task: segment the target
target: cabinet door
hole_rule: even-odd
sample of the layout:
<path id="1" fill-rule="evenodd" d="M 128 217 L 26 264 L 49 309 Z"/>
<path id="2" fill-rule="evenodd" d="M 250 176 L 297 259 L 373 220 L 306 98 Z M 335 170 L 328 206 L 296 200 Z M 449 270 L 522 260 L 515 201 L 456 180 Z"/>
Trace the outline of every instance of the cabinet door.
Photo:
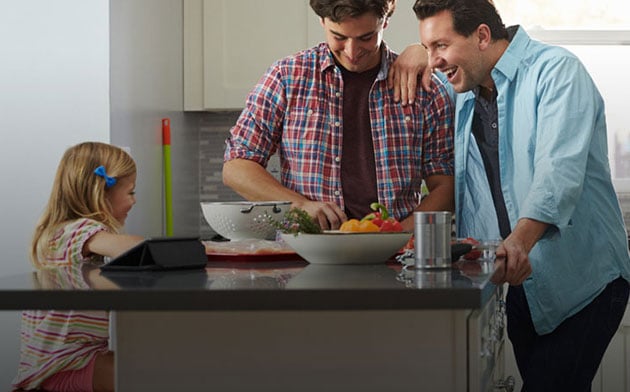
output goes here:
<path id="1" fill-rule="evenodd" d="M 325 37 L 318 18 L 306 0 L 184 0 L 184 110 L 214 110 L 237 109 L 243 108 L 247 94 L 274 61 L 323 41 Z M 392 50 L 401 51 L 409 44 L 418 41 L 418 23 L 412 10 L 413 0 L 398 0 L 396 10 L 384 33 L 384 39 Z"/>
<path id="2" fill-rule="evenodd" d="M 630 391 L 630 381 L 629 377 L 630 369 L 630 304 L 627 308 L 619 329 L 611 341 L 607 350 L 602 360 L 600 367 L 593 383 L 593 392 L 623 391 L 627 392 Z"/>
<path id="3" fill-rule="evenodd" d="M 282 0 L 184 0 L 184 30 L 185 86 L 185 110 L 229 109 L 242 108 L 247 94 L 274 61 L 312 45 L 323 38 L 317 17 L 311 9 L 307 1 Z"/>

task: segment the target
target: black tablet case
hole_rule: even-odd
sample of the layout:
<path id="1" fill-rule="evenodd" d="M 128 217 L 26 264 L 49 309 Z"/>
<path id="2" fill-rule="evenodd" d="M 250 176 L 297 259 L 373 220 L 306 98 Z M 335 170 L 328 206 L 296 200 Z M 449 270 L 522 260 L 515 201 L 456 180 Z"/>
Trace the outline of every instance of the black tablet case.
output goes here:
<path id="1" fill-rule="evenodd" d="M 152 270 L 159 271 L 179 269 L 190 269 L 205 268 L 207 261 L 207 256 L 205 252 L 205 248 L 198 238 L 188 237 L 169 237 L 167 238 L 156 238 L 148 239 L 137 245 L 121 255 L 100 267 L 103 271 L 143 271 Z"/>
<path id="2" fill-rule="evenodd" d="M 136 289 L 156 288 L 163 289 L 205 289 L 208 283 L 208 276 L 205 270 L 197 269 L 181 269 L 179 270 L 165 270 L 161 271 L 151 270 L 138 273 L 127 270 L 108 270 L 102 271 L 102 275 L 114 283 L 121 288 Z"/>

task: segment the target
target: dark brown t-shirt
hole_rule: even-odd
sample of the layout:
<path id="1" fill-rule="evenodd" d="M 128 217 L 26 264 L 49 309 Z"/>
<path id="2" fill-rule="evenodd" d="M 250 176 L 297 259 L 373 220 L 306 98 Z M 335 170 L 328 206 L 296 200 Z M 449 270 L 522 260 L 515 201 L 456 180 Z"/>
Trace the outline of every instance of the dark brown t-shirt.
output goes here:
<path id="1" fill-rule="evenodd" d="M 370 70 L 360 73 L 351 72 L 338 65 L 342 72 L 344 85 L 343 94 L 343 140 L 341 164 L 341 178 L 346 215 L 350 218 L 360 218 L 370 212 L 370 203 L 378 201 L 375 162 L 368 101 L 370 91 L 380 69 L 380 65 Z"/>

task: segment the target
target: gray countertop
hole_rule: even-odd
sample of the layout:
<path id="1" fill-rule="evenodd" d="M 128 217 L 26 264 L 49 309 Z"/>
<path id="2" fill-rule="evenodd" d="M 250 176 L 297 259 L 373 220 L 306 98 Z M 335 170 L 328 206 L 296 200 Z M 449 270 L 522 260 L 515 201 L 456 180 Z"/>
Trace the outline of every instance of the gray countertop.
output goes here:
<path id="1" fill-rule="evenodd" d="M 426 271 L 403 268 L 399 263 L 364 265 L 315 265 L 299 260 L 267 261 L 209 261 L 205 269 L 161 272 L 103 272 L 96 266 L 66 267 L 0 278 L 0 310 L 49 309 L 162 310 L 409 310 L 436 309 L 477 309 L 482 307 L 496 288 L 489 280 L 493 262 L 485 260 L 454 263 L 451 269 Z"/>

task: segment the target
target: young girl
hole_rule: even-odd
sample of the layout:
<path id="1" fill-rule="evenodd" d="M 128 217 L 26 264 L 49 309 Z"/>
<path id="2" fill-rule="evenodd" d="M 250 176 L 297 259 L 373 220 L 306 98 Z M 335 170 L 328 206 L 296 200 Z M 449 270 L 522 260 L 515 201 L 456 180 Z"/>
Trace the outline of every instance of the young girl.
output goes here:
<path id="1" fill-rule="evenodd" d="M 104 143 L 87 142 L 70 147 L 61 159 L 47 206 L 35 229 L 31 250 L 31 259 L 37 269 L 58 268 L 84 263 L 103 263 L 103 256 L 115 257 L 142 241 L 143 237 L 120 234 L 129 211 L 135 203 L 136 164 L 124 150 Z M 109 316 L 107 311 L 24 311 L 22 315 L 21 346 L 21 357 L 18 372 L 12 387 L 26 390 L 41 389 L 48 391 L 114 391 L 114 378 L 113 373 L 114 353 L 108 350 L 109 328 Z"/>

